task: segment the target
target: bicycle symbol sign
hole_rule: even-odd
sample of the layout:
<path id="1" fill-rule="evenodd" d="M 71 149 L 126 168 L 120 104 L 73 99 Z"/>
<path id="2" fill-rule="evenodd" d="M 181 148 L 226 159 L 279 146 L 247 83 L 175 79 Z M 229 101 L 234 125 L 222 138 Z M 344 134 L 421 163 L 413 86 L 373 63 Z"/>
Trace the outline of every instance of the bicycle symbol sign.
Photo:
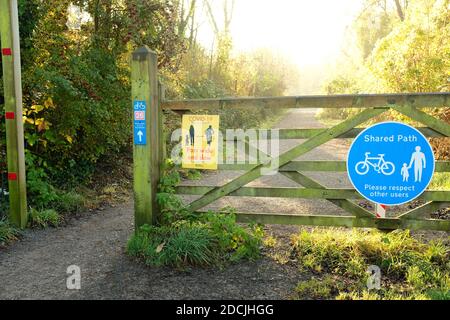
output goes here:
<path id="1" fill-rule="evenodd" d="M 355 171 L 360 175 L 366 175 L 369 171 L 371 166 L 376 172 L 381 173 L 387 176 L 392 175 L 395 170 L 395 165 L 391 162 L 385 161 L 384 154 L 379 154 L 378 157 L 369 157 L 370 151 L 365 154 L 365 160 L 357 163 L 355 167 Z"/>
<path id="2" fill-rule="evenodd" d="M 370 127 L 361 132 L 352 143 L 347 158 L 347 170 L 350 181 L 358 192 L 367 199 L 378 204 L 391 205 L 400 205 L 413 200 L 423 193 L 431 181 L 434 171 L 435 160 L 432 148 L 422 133 L 413 127 L 399 122 L 383 122 Z"/>
<path id="3" fill-rule="evenodd" d="M 133 127 L 134 137 L 134 145 L 147 145 L 146 131 L 147 133 L 146 112 L 146 107 L 147 109 L 146 101 L 135 100 L 133 103 L 134 115 Z"/>

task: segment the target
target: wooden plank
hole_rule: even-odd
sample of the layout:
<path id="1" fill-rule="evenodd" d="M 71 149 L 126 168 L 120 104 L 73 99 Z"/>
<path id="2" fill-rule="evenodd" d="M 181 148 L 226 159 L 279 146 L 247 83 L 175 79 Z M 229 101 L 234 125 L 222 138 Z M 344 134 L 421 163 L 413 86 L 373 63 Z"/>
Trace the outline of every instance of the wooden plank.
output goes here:
<path id="1" fill-rule="evenodd" d="M 251 197 L 266 197 L 285 198 L 326 199 L 364 199 L 356 190 L 352 189 L 336 188 L 337 189 L 292 188 L 284 187 L 280 188 L 262 187 L 242 187 L 227 194 L 228 196 Z M 179 194 L 199 195 L 203 196 L 221 187 L 207 186 L 178 186 L 175 191 Z M 425 191 L 418 199 L 429 201 L 448 202 L 450 201 L 450 192 L 444 191 Z"/>
<path id="2" fill-rule="evenodd" d="M 418 230 L 429 230 L 450 231 L 450 220 L 443 220 L 429 219 L 425 220 L 409 219 L 386 218 L 382 219 L 368 218 L 363 218 L 351 216 L 319 215 L 293 215 L 281 214 L 263 213 L 259 214 L 249 213 L 236 213 L 238 222 L 245 223 L 277 224 L 284 225 L 299 225 L 322 226 L 348 227 L 351 228 L 375 228 L 387 230 L 403 229 Z M 202 212 L 197 213 L 202 215 Z"/>
<path id="3" fill-rule="evenodd" d="M 347 170 L 345 161 L 293 161 L 280 168 L 280 171 L 309 171 L 313 172 L 317 171 L 332 172 L 346 172 Z M 450 172 L 450 161 L 435 161 L 435 172 Z M 232 168 L 228 168 L 229 171 Z"/>
<path id="4" fill-rule="evenodd" d="M 283 140 L 300 139 L 308 139 L 312 137 L 325 131 L 327 129 L 317 128 L 318 129 L 312 128 L 314 129 L 277 129 L 279 132 L 279 139 Z M 440 138 L 446 136 L 428 127 L 418 127 L 417 129 L 427 137 Z M 345 139 L 354 138 L 366 128 L 354 128 L 349 131 L 336 138 L 337 139 Z M 271 129 L 246 129 L 248 131 L 252 130 L 258 138 L 260 131 L 266 131 L 270 132 Z M 224 142 L 228 140 L 226 134 L 222 134 Z M 232 130 L 237 130 L 235 129 L 229 129 Z"/>
<path id="5" fill-rule="evenodd" d="M 17 0 L 2 0 L 0 3 L 0 31 L 2 50 L 3 87 L 5 102 L 6 127 L 9 194 L 10 205 L 9 212 L 9 219 L 14 226 L 21 228 L 25 228 L 28 222 L 26 187 L 26 179 L 24 145 L 24 138 L 22 114 L 22 91 L 21 74 L 20 49 Z"/>
<path id="6" fill-rule="evenodd" d="M 327 199 L 328 201 L 345 210 L 348 212 L 353 214 L 358 217 L 374 217 L 374 214 L 367 210 L 348 200 L 344 199 Z M 303 186 L 306 188 L 325 189 L 326 187 L 317 182 L 303 174 L 299 172 L 282 172 L 283 175 Z"/>
<path id="7" fill-rule="evenodd" d="M 307 139 L 312 137 L 324 131 L 325 129 L 317 128 L 319 129 L 279 129 L 279 138 L 284 140 L 295 139 Z M 417 129 L 427 137 L 439 138 L 440 137 L 445 137 L 444 135 L 428 127 L 418 127 Z M 338 139 L 343 139 L 354 138 L 366 128 L 353 128 L 353 129 L 336 138 Z M 254 129 L 259 137 L 259 130 L 271 130 L 269 129 Z M 224 139 L 226 139 L 226 135 L 224 135 Z"/>
<path id="8" fill-rule="evenodd" d="M 381 114 L 386 111 L 386 109 L 379 109 L 367 109 L 355 116 L 333 127 L 295 147 L 276 158 L 271 160 L 267 164 L 257 166 L 253 169 L 221 187 L 216 187 L 200 198 L 191 203 L 189 207 L 190 211 L 195 211 L 224 196 L 238 189 L 252 181 L 262 176 L 265 170 L 269 171 L 269 168 L 277 168 L 284 165 L 298 157 L 308 152 L 318 146 L 338 136 L 373 117 Z"/>
<path id="9" fill-rule="evenodd" d="M 157 73 L 157 55 L 147 47 L 141 47 L 134 52 L 132 56 L 132 71 L 131 75 L 132 91 L 132 101 L 145 101 L 147 105 L 146 113 L 147 125 L 146 136 L 147 134 L 147 145 L 133 145 L 134 169 L 134 198 L 135 226 L 136 230 L 141 226 L 145 224 L 155 224 L 159 210 L 156 200 L 157 187 L 159 182 L 162 153 L 161 142 L 161 110 L 159 107 Z"/>
<path id="10" fill-rule="evenodd" d="M 450 138 L 450 125 L 447 123 L 428 114 L 420 110 L 417 110 L 414 106 L 406 105 L 408 106 L 396 107 L 392 107 L 397 111 L 409 117 L 414 120 L 418 121 L 426 125 L 436 131 Z"/>
<path id="11" fill-rule="evenodd" d="M 307 171 L 313 172 L 317 171 L 332 172 L 346 172 L 347 170 L 345 161 L 323 161 L 320 160 L 316 161 L 293 161 L 280 168 L 280 171 L 300 171 L 304 172 Z"/>
<path id="12" fill-rule="evenodd" d="M 346 161 L 326 161 L 318 160 L 316 161 L 292 161 L 285 165 L 278 170 L 281 172 L 294 172 L 298 171 L 309 172 L 346 172 Z M 227 170 L 244 171 L 250 170 L 255 167 L 255 164 L 223 164 L 219 166 L 219 170 Z M 450 172 L 450 161 L 436 161 L 435 166 L 435 172 Z"/>
<path id="13" fill-rule="evenodd" d="M 435 164 L 435 172 L 450 172 L 450 161 L 436 161 Z"/>
<path id="14" fill-rule="evenodd" d="M 442 208 L 444 208 L 450 206 L 450 202 L 433 202 L 431 201 L 427 203 L 418 207 L 410 210 L 404 213 L 397 216 L 397 218 L 402 219 L 414 219 L 423 217 L 427 215 L 429 216 L 432 213 Z"/>
<path id="15" fill-rule="evenodd" d="M 167 157 L 167 147 L 166 143 L 167 139 L 167 135 L 164 129 L 165 119 L 164 114 L 162 110 L 158 110 L 159 114 L 159 122 L 158 126 L 160 131 L 159 134 L 160 140 L 159 144 L 160 150 L 160 155 L 161 161 L 163 161 L 168 158 Z M 167 98 L 165 98 L 166 94 L 166 86 L 160 82 L 158 80 L 158 97 L 159 97 L 158 101 L 163 101 Z"/>
<path id="16" fill-rule="evenodd" d="M 259 97 L 227 98 L 209 99 L 187 100 L 170 100 L 162 103 L 162 109 L 179 110 L 213 110 L 218 109 L 258 107 L 267 108 L 361 108 L 384 107 L 394 105 L 400 106 L 407 105 L 411 105 L 415 107 L 449 107 L 448 97 L 450 93 L 446 92 L 442 93 L 438 93 L 377 94 L 341 95 L 321 95 L 299 96 L 277 97 Z"/>

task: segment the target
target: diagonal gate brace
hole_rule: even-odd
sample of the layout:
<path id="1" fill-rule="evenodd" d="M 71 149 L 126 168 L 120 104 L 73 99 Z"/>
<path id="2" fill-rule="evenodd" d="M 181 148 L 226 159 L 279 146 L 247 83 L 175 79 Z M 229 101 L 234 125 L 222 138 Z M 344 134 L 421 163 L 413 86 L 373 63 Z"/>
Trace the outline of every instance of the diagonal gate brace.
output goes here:
<path id="1" fill-rule="evenodd" d="M 216 187 L 198 199 L 192 202 L 188 207 L 189 210 L 196 211 L 222 197 L 227 195 L 236 190 L 244 186 L 250 182 L 257 179 L 262 176 L 261 170 L 265 168 L 269 170 L 270 168 L 277 169 L 300 156 L 321 145 L 345 133 L 360 124 L 368 120 L 385 112 L 389 108 L 374 108 L 370 109 L 367 109 L 353 117 L 335 126 L 320 133 L 301 144 L 293 148 L 279 156 L 268 161 L 267 163 L 258 165 L 254 168 L 246 173 L 226 184 L 220 187 Z"/>

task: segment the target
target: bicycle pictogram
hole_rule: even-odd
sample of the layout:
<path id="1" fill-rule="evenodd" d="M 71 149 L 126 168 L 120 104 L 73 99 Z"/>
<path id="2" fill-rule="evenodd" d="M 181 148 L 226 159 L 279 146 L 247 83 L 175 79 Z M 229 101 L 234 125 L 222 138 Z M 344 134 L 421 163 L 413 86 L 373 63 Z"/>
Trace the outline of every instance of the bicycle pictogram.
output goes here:
<path id="1" fill-rule="evenodd" d="M 360 175 L 366 175 L 369 171 L 371 166 L 377 173 L 381 173 L 384 175 L 388 176 L 392 175 L 395 171 L 395 165 L 391 162 L 385 160 L 384 158 L 385 154 L 380 154 L 376 157 L 370 157 L 371 152 L 365 152 L 365 160 L 357 163 L 355 167 L 355 171 Z"/>

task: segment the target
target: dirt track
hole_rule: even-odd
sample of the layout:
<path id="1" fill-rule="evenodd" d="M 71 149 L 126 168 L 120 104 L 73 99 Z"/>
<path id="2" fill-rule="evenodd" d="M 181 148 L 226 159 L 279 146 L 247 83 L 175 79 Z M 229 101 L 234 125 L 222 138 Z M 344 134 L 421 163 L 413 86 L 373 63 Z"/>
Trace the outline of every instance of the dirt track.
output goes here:
<path id="1" fill-rule="evenodd" d="M 280 265 L 267 256 L 255 263 L 247 262 L 229 266 L 223 270 L 207 269 L 195 269 L 182 272 L 164 268 L 149 268 L 130 260 L 124 253 L 126 242 L 133 230 L 132 203 L 127 203 L 118 207 L 105 210 L 92 215 L 86 214 L 78 219 L 73 219 L 67 227 L 37 231 L 26 231 L 23 240 L 0 252 L 0 299 L 285 299 L 289 297 L 298 281 L 309 275 L 302 275 L 289 263 Z M 224 198 L 209 207 L 217 209 L 229 204 L 239 210 L 251 212 L 302 213 L 317 213 L 328 214 L 343 213 L 340 209 L 322 200 L 280 199 L 259 198 L 255 199 L 242 197 L 238 199 Z M 314 110 L 290 110 L 276 127 L 281 128 L 312 128 L 322 126 L 314 119 Z M 331 160 L 344 159 L 347 149 L 346 144 L 335 140 L 322 146 L 303 156 L 302 159 L 314 159 Z M 345 174 L 323 173 L 310 174 L 309 175 L 326 186 L 333 187 L 346 187 L 349 183 Z M 70 265 L 78 265 L 81 269 L 81 291 L 66 290 L 66 268 Z M 205 175 L 201 181 L 187 182 L 191 184 L 222 184 L 240 174 L 240 172 L 221 172 Z M 297 186 L 281 175 L 260 178 L 251 184 L 257 186 Z M 291 234 L 297 232 L 298 227 L 278 226 L 271 226 L 269 232 L 286 239 Z M 295 146 L 300 140 L 283 142 L 281 146 L 282 151 Z"/>

